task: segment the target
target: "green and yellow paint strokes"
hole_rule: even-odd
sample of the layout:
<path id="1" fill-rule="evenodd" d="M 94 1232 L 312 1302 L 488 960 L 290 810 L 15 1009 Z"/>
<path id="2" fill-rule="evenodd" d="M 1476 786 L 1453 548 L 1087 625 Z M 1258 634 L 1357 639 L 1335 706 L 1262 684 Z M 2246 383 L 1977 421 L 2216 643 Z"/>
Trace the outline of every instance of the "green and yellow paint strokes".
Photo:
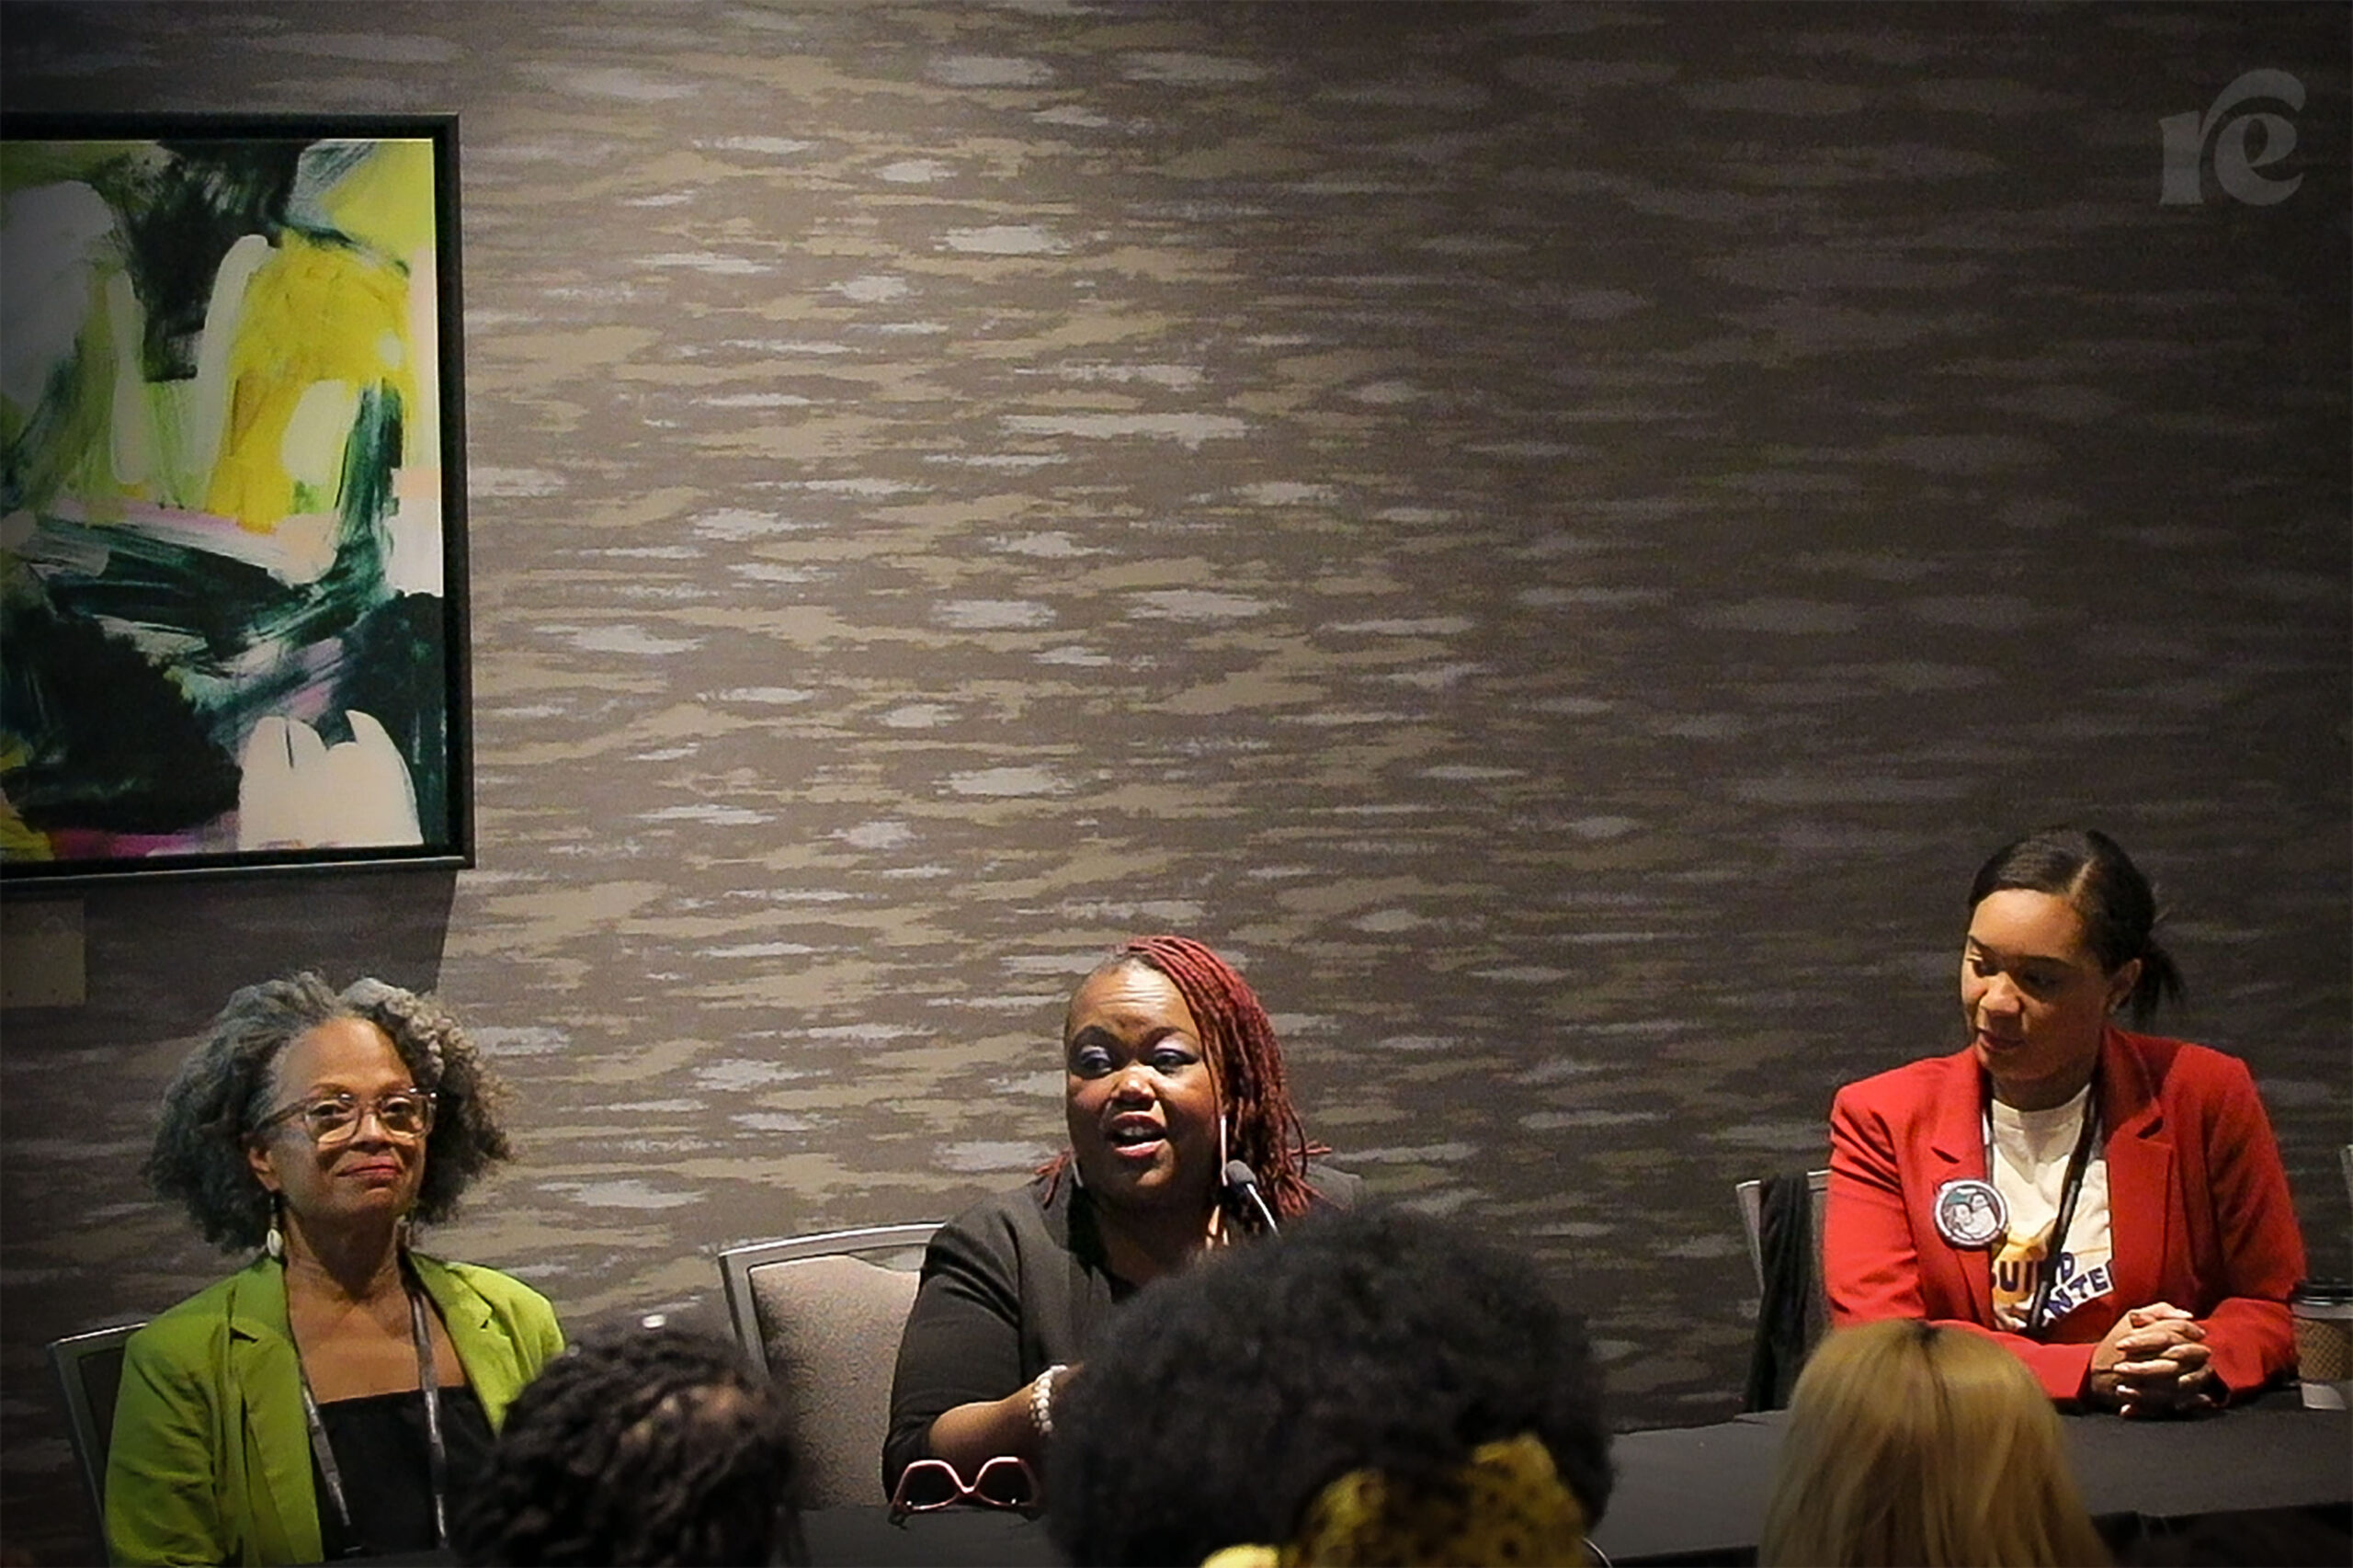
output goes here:
<path id="1" fill-rule="evenodd" d="M 0 858 L 9 861 L 206 856 L 298 848 L 413 846 L 447 838 L 449 795 L 433 143 L 427 140 L 30 141 L 0 142 Z"/>

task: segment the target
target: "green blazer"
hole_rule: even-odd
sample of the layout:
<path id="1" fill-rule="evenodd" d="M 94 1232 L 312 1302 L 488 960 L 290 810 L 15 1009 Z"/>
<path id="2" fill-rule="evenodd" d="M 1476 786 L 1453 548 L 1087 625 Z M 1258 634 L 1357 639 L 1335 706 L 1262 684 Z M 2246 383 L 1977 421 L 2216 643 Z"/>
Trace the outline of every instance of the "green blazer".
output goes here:
<path id="1" fill-rule="evenodd" d="M 106 1533 L 114 1561 L 123 1563 L 317 1563 L 323 1540 L 281 1264 L 266 1256 L 165 1312 L 129 1338 L 113 1425 L 106 1483 Z M 495 1430 L 514 1398 L 563 1343 L 550 1302 L 530 1288 L 495 1270 L 411 1255 L 419 1278 L 443 1320 L 470 1382 Z"/>

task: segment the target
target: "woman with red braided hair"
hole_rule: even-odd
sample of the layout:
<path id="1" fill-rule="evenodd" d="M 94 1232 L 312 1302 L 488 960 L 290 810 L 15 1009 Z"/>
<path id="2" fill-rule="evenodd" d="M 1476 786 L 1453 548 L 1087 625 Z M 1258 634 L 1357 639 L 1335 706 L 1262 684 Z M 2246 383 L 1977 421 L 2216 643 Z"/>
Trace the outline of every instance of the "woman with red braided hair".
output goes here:
<path id="1" fill-rule="evenodd" d="M 1062 1033 L 1069 1145 L 1021 1189 L 986 1198 L 934 1235 L 898 1357 L 882 1468 L 887 1490 L 916 1459 L 943 1459 L 969 1480 L 987 1460 L 1007 1454 L 1039 1464 L 1048 1449 L 1057 1383 L 1072 1376 L 1094 1325 L 1136 1289 L 1265 1225 L 1258 1201 L 1284 1221 L 1320 1204 L 1347 1207 L 1358 1190 L 1357 1177 L 1310 1164 L 1328 1150 L 1310 1142 L 1288 1095 L 1280 1052 L 1265 1009 L 1242 976 L 1210 949 L 1183 936 L 1151 936 L 1128 942 L 1084 979 L 1069 1003 Z M 1224 1178 L 1231 1165 L 1245 1165 L 1256 1180 L 1256 1198 Z"/>

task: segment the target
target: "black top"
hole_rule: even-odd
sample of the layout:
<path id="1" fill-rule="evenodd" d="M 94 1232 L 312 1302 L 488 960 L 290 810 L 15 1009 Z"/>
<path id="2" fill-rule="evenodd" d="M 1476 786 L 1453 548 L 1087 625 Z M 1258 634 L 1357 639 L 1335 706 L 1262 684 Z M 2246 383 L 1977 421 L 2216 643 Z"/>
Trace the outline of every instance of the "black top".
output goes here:
<path id="1" fill-rule="evenodd" d="M 312 1475 L 319 1505 L 324 1556 L 329 1562 L 359 1551 L 370 1555 L 433 1550 L 435 1544 L 428 1443 L 422 1393 L 412 1390 L 321 1403 L 320 1417 L 339 1469 L 358 1538 L 356 1541 L 341 1530 L 314 1458 Z M 439 1391 L 450 1491 L 447 1505 L 453 1528 L 469 1483 L 488 1471 L 494 1437 L 486 1412 L 471 1385 L 447 1385 Z"/>
<path id="2" fill-rule="evenodd" d="M 936 1233 L 927 1246 L 918 1292 L 903 1335 L 892 1392 L 891 1418 L 883 1456 L 884 1491 L 891 1492 L 907 1463 L 926 1455 L 928 1428 L 941 1414 L 964 1403 L 1000 1399 L 1027 1384 L 1051 1364 L 1080 1362 L 1097 1324 L 1136 1287 L 1110 1272 L 1087 1195 L 1066 1169 L 1049 1199 L 1044 1178 L 983 1199 Z M 1319 1198 L 1338 1208 L 1353 1205 L 1362 1184 L 1352 1175 L 1311 1165 L 1308 1176 Z"/>

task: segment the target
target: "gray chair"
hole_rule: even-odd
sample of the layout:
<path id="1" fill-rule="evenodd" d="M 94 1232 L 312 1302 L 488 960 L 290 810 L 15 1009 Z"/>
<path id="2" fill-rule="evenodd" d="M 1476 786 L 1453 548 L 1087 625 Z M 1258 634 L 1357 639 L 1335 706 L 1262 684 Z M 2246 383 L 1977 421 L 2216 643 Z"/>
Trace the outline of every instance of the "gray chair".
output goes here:
<path id="1" fill-rule="evenodd" d="M 902 1331 L 915 1297 L 924 1246 L 939 1225 L 929 1222 L 865 1228 L 733 1245 L 721 1251 L 718 1260 L 732 1324 L 737 1339 L 773 1378 L 789 1414 L 801 1471 L 797 1499 L 803 1509 L 885 1503 L 881 1478 L 892 1381 Z"/>
<path id="2" fill-rule="evenodd" d="M 1750 1179 L 1735 1184 L 1735 1198 L 1741 1213 L 1751 1267 L 1759 1288 L 1763 1289 L 1765 1276 L 1761 1231 L 1762 1179 Z M 1806 1172 L 1811 1201 L 1811 1227 L 1817 1254 L 1816 1286 L 1820 1288 L 1818 1261 L 1826 1209 L 1827 1169 L 1815 1169 Z"/>
<path id="3" fill-rule="evenodd" d="M 1773 1193 L 1762 1179 L 1737 1183 L 1735 1193 L 1759 1294 L 1756 1332 L 1744 1393 L 1744 1408 L 1754 1411 L 1783 1408 L 1801 1368 L 1828 1329 L 1830 1318 L 1822 1265 L 1822 1236 L 1826 1206 L 1827 1171 L 1804 1171 L 1802 1210 L 1796 1187 L 1797 1171 L 1777 1179 Z M 1778 1205 L 1778 1218 L 1768 1215 L 1768 1201 Z"/>
<path id="4" fill-rule="evenodd" d="M 65 1403 L 71 1443 L 102 1544 L 104 1527 L 104 1485 L 114 1415 L 127 1339 L 145 1324 L 143 1320 L 97 1329 L 51 1341 L 47 1348 Z"/>

